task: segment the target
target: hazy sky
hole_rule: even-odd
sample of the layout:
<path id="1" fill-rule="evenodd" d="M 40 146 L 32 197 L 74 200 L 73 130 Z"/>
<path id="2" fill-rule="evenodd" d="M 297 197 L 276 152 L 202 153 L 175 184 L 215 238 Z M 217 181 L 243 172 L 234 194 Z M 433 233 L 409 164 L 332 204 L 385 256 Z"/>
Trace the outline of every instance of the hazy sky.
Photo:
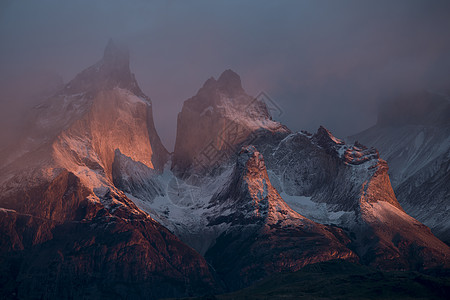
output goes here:
<path id="1" fill-rule="evenodd" d="M 111 37 L 128 45 L 131 53 L 131 66 L 142 89 L 153 101 L 156 127 L 164 143 L 171 150 L 174 142 L 177 114 L 181 109 L 183 101 L 195 94 L 207 78 L 220 75 L 223 70 L 230 68 L 240 74 L 245 88 L 249 94 L 254 95 L 265 90 L 282 109 L 283 113 L 278 119 L 294 130 L 306 129 L 314 132 L 319 125 L 324 125 L 337 135 L 342 137 L 362 130 L 375 124 L 377 101 L 399 92 L 425 88 L 438 89 L 450 87 L 450 1 L 415 1 L 411 0 L 381 1 L 185 1 L 75 0 L 71 1 L 51 0 L 10 1 L 0 0 L 0 96 L 3 126 L 8 116 L 19 117 L 10 112 L 27 96 L 27 88 L 34 92 L 54 78 L 51 74 L 60 74 L 65 82 L 73 78 L 75 74 L 100 59 L 107 41 Z"/>

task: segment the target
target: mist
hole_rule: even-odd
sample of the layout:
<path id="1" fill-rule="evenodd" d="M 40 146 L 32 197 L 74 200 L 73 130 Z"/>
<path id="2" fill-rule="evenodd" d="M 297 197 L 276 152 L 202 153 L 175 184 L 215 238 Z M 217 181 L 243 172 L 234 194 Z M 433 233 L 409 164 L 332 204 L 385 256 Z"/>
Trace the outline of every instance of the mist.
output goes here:
<path id="1" fill-rule="evenodd" d="M 176 131 L 176 119 L 184 101 L 194 95 L 210 76 L 218 77 L 224 69 L 232 69 L 240 75 L 245 89 L 252 96 L 264 90 L 281 109 L 281 114 L 274 117 L 293 130 L 315 131 L 322 124 L 338 136 L 344 137 L 375 125 L 378 102 L 397 94 L 425 90 L 450 90 L 450 1 L 245 1 L 110 1 L 70 1 L 43 0 L 38 1 L 2 1 L 0 5 L 0 117 L 2 143 L 6 143 L 25 120 L 25 112 L 51 92 L 100 59 L 109 38 L 125 43 L 130 50 L 131 67 L 143 91 L 152 99 L 155 124 L 162 141 L 169 150 L 173 149 Z"/>

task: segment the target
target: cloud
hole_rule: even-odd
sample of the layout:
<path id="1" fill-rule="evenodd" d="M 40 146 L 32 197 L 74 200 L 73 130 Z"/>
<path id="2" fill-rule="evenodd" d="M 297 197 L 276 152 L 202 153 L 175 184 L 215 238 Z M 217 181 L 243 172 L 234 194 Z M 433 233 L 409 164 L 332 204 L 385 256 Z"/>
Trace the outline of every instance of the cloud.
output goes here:
<path id="1" fill-rule="evenodd" d="M 0 26 L 0 87 L 17 86 L 17 81 L 26 88 L 32 80 L 27 75 L 30 69 L 61 74 L 65 81 L 100 58 L 109 36 L 127 43 L 131 51 L 132 68 L 142 88 L 153 99 L 156 125 L 164 142 L 171 148 L 174 142 L 176 126 L 176 116 L 185 100 L 195 94 L 207 78 L 218 75 L 230 67 L 241 75 L 244 86 L 251 95 L 266 90 L 284 110 L 281 120 L 294 130 L 306 129 L 312 131 L 322 123 L 339 135 L 344 136 L 366 128 L 375 122 L 377 102 L 382 98 L 397 92 L 423 88 L 438 89 L 450 85 L 450 40 L 448 36 L 450 5 L 448 1 L 381 1 L 371 2 L 349 1 L 151 1 L 88 0 L 70 1 L 43 0 L 39 1 L 12 1 L 1 7 Z M 1 97 L 1 107 L 3 111 L 14 108 L 8 97 Z"/>

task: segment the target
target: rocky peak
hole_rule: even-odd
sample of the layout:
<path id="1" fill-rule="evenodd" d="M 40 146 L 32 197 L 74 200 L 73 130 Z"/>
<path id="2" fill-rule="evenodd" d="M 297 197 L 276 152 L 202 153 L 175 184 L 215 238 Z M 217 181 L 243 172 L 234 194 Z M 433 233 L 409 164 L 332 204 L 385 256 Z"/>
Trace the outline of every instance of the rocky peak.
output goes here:
<path id="1" fill-rule="evenodd" d="M 292 210 L 280 196 L 269 179 L 263 156 L 254 146 L 244 146 L 238 153 L 234 173 L 225 188 L 211 203 L 216 209 L 214 216 L 210 218 L 208 226 L 219 225 L 228 228 L 216 240 L 213 246 L 206 252 L 205 256 L 214 266 L 215 270 L 223 274 L 226 282 L 231 285 L 242 285 L 242 282 L 249 282 L 260 279 L 261 274 L 271 274 L 274 270 L 281 271 L 294 271 L 309 263 L 319 261 L 334 259 L 345 259 L 356 260 L 356 255 L 343 244 L 350 242 L 341 230 L 337 230 L 315 223 Z M 277 262 L 273 265 L 266 263 L 276 258 Z M 241 274 L 240 281 L 236 283 L 237 274 Z M 233 261 L 233 270 L 230 266 L 229 261 Z M 340 241 L 334 235 L 334 231 L 339 236 Z M 260 264 L 256 261 L 266 262 Z"/>
<path id="2" fill-rule="evenodd" d="M 261 153 L 260 154 L 254 146 L 250 145 L 251 146 L 244 146 L 239 153 L 237 161 L 237 169 L 247 172 L 267 171 L 264 163 L 264 159 Z"/>
<path id="3" fill-rule="evenodd" d="M 235 211 L 235 223 L 247 222 L 249 219 L 257 222 L 261 221 L 266 224 L 271 224 L 286 220 L 297 220 L 305 218 L 291 209 L 280 196 L 276 190 L 272 185 L 269 178 L 263 156 L 253 145 L 243 147 L 238 155 L 233 176 L 225 189 L 221 192 L 217 198 L 219 203 L 232 211 Z"/>
<path id="4" fill-rule="evenodd" d="M 108 90 L 117 87 L 129 90 L 138 96 L 145 97 L 149 103 L 150 100 L 140 89 L 133 73 L 131 72 L 129 64 L 129 52 L 125 47 L 119 46 L 110 38 L 105 48 L 103 58 L 95 64 L 81 72 L 71 81 L 64 88 L 63 93 L 67 94 L 88 93 L 96 93 L 102 90 Z"/>
<path id="5" fill-rule="evenodd" d="M 250 197 L 253 198 L 252 195 L 248 195 L 253 186 L 256 192 L 257 191 L 267 190 L 268 177 L 266 168 L 262 154 L 258 152 L 254 146 L 251 145 L 242 147 L 237 156 L 234 173 L 232 177 L 232 182 L 230 183 L 228 191 L 238 192 L 240 195 L 223 195 L 219 198 L 225 198 L 242 199 Z"/>
<path id="6" fill-rule="evenodd" d="M 277 122 L 272 120 L 265 103 L 249 95 L 243 90 L 240 77 L 231 70 L 225 70 L 218 79 L 209 78 L 197 94 L 184 102 L 182 110 L 178 116 L 177 133 L 172 168 L 179 175 L 189 173 L 189 168 L 197 164 L 198 169 L 207 169 L 217 163 L 219 159 L 227 159 L 236 153 L 242 145 L 251 143 L 255 136 L 263 132 L 278 133 L 286 133 L 290 132 L 286 127 Z"/>
<path id="7" fill-rule="evenodd" d="M 348 164 L 355 165 L 359 165 L 364 163 L 368 161 L 374 160 L 378 161 L 380 158 L 378 150 L 372 147 L 370 149 L 356 142 L 353 146 L 350 146 L 345 150 L 344 155 L 344 161 Z"/>
<path id="8" fill-rule="evenodd" d="M 231 94 L 236 94 L 244 92 L 243 87 L 242 89 L 241 79 L 239 75 L 230 69 L 226 70 L 222 73 L 217 81 L 218 88 L 223 92 Z"/>
<path id="9" fill-rule="evenodd" d="M 345 144 L 344 142 L 337 138 L 333 136 L 331 132 L 324 127 L 320 126 L 316 134 L 313 135 L 311 139 L 315 143 L 330 153 L 335 153 L 337 149 L 336 150 L 337 146 L 341 146 Z"/>
<path id="10" fill-rule="evenodd" d="M 204 84 L 195 97 L 197 103 L 191 103 L 188 99 L 188 103 L 198 107 L 198 109 L 203 108 L 206 104 L 207 106 L 214 105 L 212 106 L 223 104 L 221 95 L 224 95 L 226 97 L 233 98 L 237 97 L 241 95 L 246 95 L 245 91 L 242 87 L 240 76 L 232 70 L 228 69 L 221 74 L 217 80 L 213 77 L 210 77 Z"/>
<path id="11" fill-rule="evenodd" d="M 329 130 L 322 126 L 320 126 L 316 134 L 312 137 L 320 146 L 339 145 L 343 145 L 344 143 L 343 141 L 333 136 L 333 135 Z"/>
<path id="12" fill-rule="evenodd" d="M 208 89 L 209 88 L 213 88 L 217 85 L 217 81 L 214 77 L 210 77 L 210 78 L 206 80 L 202 88 Z"/>
<path id="13" fill-rule="evenodd" d="M 153 170 L 162 170 L 169 154 L 162 144 L 154 125 L 152 108 L 150 100 L 139 88 L 130 70 L 128 52 L 110 40 L 104 51 L 104 56 L 99 62 L 81 72 L 59 93 L 53 97 L 49 98 L 39 110 L 34 123 L 43 137 L 41 143 L 47 143 L 51 140 L 53 153 L 51 158 L 57 166 L 61 166 L 79 176 L 87 186 L 99 185 L 97 181 L 93 180 L 90 172 L 77 172 L 82 167 L 88 167 L 103 180 L 111 182 L 113 178 L 113 165 L 116 158 L 115 152 L 117 149 L 137 165 L 142 164 Z M 52 130 L 50 140 L 48 127 Z"/>

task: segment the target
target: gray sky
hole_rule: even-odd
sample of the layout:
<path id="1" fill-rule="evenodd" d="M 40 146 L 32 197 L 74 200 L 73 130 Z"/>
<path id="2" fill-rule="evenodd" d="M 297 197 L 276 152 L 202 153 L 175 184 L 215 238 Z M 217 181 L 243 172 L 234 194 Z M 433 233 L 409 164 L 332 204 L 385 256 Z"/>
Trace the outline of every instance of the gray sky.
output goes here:
<path id="1" fill-rule="evenodd" d="M 75 0 L 71 1 L 51 0 L 27 0 L 16 1 L 0 0 L 0 106 L 3 129 L 11 118 L 18 119 L 24 115 L 14 114 L 28 96 L 55 79 L 52 74 L 60 74 L 66 83 L 83 69 L 100 59 L 107 41 L 111 37 L 128 45 L 131 53 L 131 66 L 142 89 L 153 101 L 156 127 L 165 145 L 171 150 L 174 143 L 177 113 L 181 110 L 183 101 L 195 94 L 207 78 L 220 75 L 223 70 L 230 68 L 240 74 L 245 88 L 249 94 L 254 95 L 265 90 L 283 110 L 280 120 L 293 130 L 307 129 L 314 132 L 319 125 L 324 125 L 337 135 L 343 137 L 362 130 L 376 123 L 377 101 L 400 92 L 421 89 L 441 89 L 450 87 L 450 1 L 406 0 L 386 1 L 185 1 Z"/>

